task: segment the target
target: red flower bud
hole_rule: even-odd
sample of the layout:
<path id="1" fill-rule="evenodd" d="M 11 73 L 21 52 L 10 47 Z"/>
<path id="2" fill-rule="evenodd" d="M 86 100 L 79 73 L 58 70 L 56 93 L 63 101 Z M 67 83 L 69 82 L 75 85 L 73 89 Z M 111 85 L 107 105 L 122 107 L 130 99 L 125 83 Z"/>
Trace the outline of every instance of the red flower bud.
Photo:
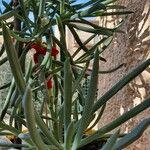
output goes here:
<path id="1" fill-rule="evenodd" d="M 38 60 L 39 55 L 40 54 L 36 53 L 33 55 L 34 62 L 36 65 L 39 61 L 39 58 Z"/>
<path id="2" fill-rule="evenodd" d="M 47 82 L 47 88 L 50 89 L 52 88 L 52 80 L 50 78 Z"/>
<path id="3" fill-rule="evenodd" d="M 52 47 L 51 54 L 51 56 L 57 57 L 55 56 L 60 52 L 54 47 Z"/>

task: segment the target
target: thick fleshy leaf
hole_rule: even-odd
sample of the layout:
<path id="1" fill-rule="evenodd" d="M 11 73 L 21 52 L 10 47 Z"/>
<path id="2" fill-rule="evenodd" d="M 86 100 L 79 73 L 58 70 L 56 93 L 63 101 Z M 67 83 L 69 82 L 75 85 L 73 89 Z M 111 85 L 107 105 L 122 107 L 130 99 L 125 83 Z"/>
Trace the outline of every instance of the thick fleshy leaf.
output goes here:
<path id="1" fill-rule="evenodd" d="M 124 77 L 116 84 L 109 90 L 95 103 L 93 108 L 93 112 L 97 111 L 98 109 L 112 97 L 127 84 L 133 79 L 137 76 L 150 65 L 150 59 L 147 60 L 140 65 L 134 69 Z"/>
<path id="2" fill-rule="evenodd" d="M 107 5 L 113 3 L 117 1 L 118 0 L 103 0 L 102 3 L 103 4 Z"/>
<path id="3" fill-rule="evenodd" d="M 89 65 L 89 62 L 87 62 L 80 75 L 76 80 L 73 86 L 73 93 L 74 93 L 78 86 L 81 82 L 86 73 L 87 70 Z"/>
<path id="4" fill-rule="evenodd" d="M 5 2 L 7 1 L 2 0 L 2 3 L 5 8 L 5 12 L 7 9 L 7 12 L 12 10 L 12 8 L 9 3 Z"/>
<path id="5" fill-rule="evenodd" d="M 17 14 L 19 11 L 19 7 L 18 7 L 14 9 L 5 13 L 1 15 L 0 16 L 0 22 L 2 20 L 6 20 Z"/>
<path id="6" fill-rule="evenodd" d="M 119 65 L 114 68 L 107 70 L 99 70 L 99 74 L 105 74 L 114 72 L 124 66 L 126 64 L 121 64 Z M 83 67 L 78 65 L 75 66 L 81 69 L 78 70 L 83 69 Z M 87 69 L 87 70 L 89 73 L 89 75 L 92 71 L 92 69 Z"/>
<path id="7" fill-rule="evenodd" d="M 11 69 L 12 72 L 16 83 L 19 90 L 22 95 L 24 94 L 25 88 L 26 84 L 25 86 L 25 82 L 24 80 L 22 71 L 19 61 L 17 54 L 17 53 L 12 42 L 10 34 L 8 29 L 4 23 L 3 22 L 3 26 L 2 31 L 3 29 L 4 44 L 7 54 L 7 58 L 8 58 Z"/>
<path id="8" fill-rule="evenodd" d="M 120 5 L 109 5 L 108 4 L 107 9 L 125 9 L 127 7 Z"/>
<path id="9" fill-rule="evenodd" d="M 65 144 L 64 149 L 67 150 L 71 150 L 72 141 L 74 133 L 74 129 L 75 131 L 74 126 L 74 122 L 71 122 L 68 127 L 65 138 L 65 140 L 64 144 L 65 142 L 64 146 Z"/>
<path id="10" fill-rule="evenodd" d="M 31 90 L 29 86 L 27 86 L 25 92 L 23 96 L 23 103 L 22 107 L 24 108 L 24 112 L 27 123 L 27 126 L 32 140 L 37 147 L 39 149 L 43 149 L 48 150 L 47 146 L 44 144 L 37 130 L 36 125 L 35 117 L 34 112 L 34 108 L 32 98 L 32 94 Z"/>
<path id="11" fill-rule="evenodd" d="M 29 42 L 35 38 L 33 37 L 23 38 L 21 37 L 13 31 L 10 30 L 9 33 L 10 31 L 11 36 L 18 40 L 18 41 L 25 42 Z"/>
<path id="12" fill-rule="evenodd" d="M 101 10 L 101 9 L 105 10 L 106 9 L 105 4 L 104 6 L 101 2 L 100 4 L 100 1 L 97 2 L 92 6 L 91 7 L 76 14 L 71 17 L 71 19 L 79 18 L 82 17 L 87 16 L 92 13 L 96 11 L 97 10 Z"/>
<path id="13" fill-rule="evenodd" d="M 71 66 L 68 58 L 65 62 L 64 69 L 64 129 L 66 133 L 68 127 L 71 122 L 72 106 L 72 81 L 73 79 Z"/>
<path id="14" fill-rule="evenodd" d="M 133 108 L 129 111 L 125 113 L 121 116 L 116 119 L 110 123 L 103 127 L 98 130 L 97 131 L 97 132 L 90 136 L 82 140 L 79 147 L 80 147 L 89 143 L 99 138 L 106 133 L 116 128 L 131 118 L 132 118 L 144 110 L 145 110 L 150 107 L 150 98 L 149 98 L 145 100 L 140 104 Z"/>
<path id="15" fill-rule="evenodd" d="M 0 122 L 0 129 L 1 129 L 5 131 L 9 131 L 15 135 L 17 136 L 20 132 L 21 131 L 19 131 L 15 128 L 9 125 L 8 125 L 5 123 L 1 121 Z"/>
<path id="16" fill-rule="evenodd" d="M 0 50 L 0 58 L 2 56 L 5 51 L 5 48 L 3 43 Z"/>
<path id="17" fill-rule="evenodd" d="M 35 112 L 35 117 L 37 124 L 41 130 L 49 140 L 50 144 L 51 144 L 51 143 L 57 147 L 61 150 L 64 149 L 62 147 L 55 138 L 50 130 L 49 130 L 44 122 L 36 111 Z"/>
<path id="18" fill-rule="evenodd" d="M 78 10 L 79 9 L 85 8 L 90 6 L 94 4 L 96 2 L 101 2 L 101 0 L 93 0 L 95 1 L 91 0 L 93 1 L 89 1 L 85 3 L 76 4 L 72 6 L 74 8 Z M 103 4 L 103 9 L 105 9 L 105 6 Z"/>
<path id="19" fill-rule="evenodd" d="M 45 6 L 45 0 L 40 0 L 39 6 L 38 17 L 42 18 L 44 14 Z"/>
<path id="20" fill-rule="evenodd" d="M 83 45 L 85 45 L 89 43 L 96 35 L 94 35 L 96 34 L 92 35 L 84 42 L 83 41 Z M 80 46 L 74 53 L 72 56 L 74 58 L 82 49 Z"/>
<path id="21" fill-rule="evenodd" d="M 15 83 L 14 79 L 13 79 L 10 86 L 6 99 L 3 107 L 1 111 L 0 120 L 4 120 L 2 119 L 4 118 L 8 108 L 10 104 L 11 97 L 15 88 Z"/>
<path id="22" fill-rule="evenodd" d="M 90 17 L 104 16 L 108 16 L 117 15 L 117 16 L 120 15 L 125 15 L 133 13 L 132 11 L 119 11 L 117 12 L 95 12 L 95 13 L 90 15 Z"/>
<path id="23" fill-rule="evenodd" d="M 7 57 L 5 57 L 1 60 L 0 61 L 0 66 L 4 64 L 6 61 L 7 63 L 8 58 L 7 60 Z"/>
<path id="24" fill-rule="evenodd" d="M 68 25 L 68 27 L 73 35 L 75 39 L 79 46 L 80 47 L 86 52 L 88 51 L 87 47 L 83 44 L 80 38 L 76 32 L 73 27 L 69 27 Z"/>
<path id="25" fill-rule="evenodd" d="M 109 39 L 111 38 L 109 37 L 105 38 L 105 37 L 99 41 L 95 44 L 85 53 L 76 60 L 76 62 L 80 61 L 79 62 L 83 60 L 92 55 L 99 45 L 103 44 L 104 43 Z"/>
<path id="26" fill-rule="evenodd" d="M 28 82 L 30 78 L 32 71 L 32 61 L 30 61 L 27 67 L 26 73 L 25 74 L 25 78 L 26 82 Z"/>
<path id="27" fill-rule="evenodd" d="M 102 150 L 113 150 L 113 146 L 114 146 L 117 139 L 120 131 L 119 130 L 117 131 L 108 139 L 106 143 L 102 148 Z"/>
<path id="28" fill-rule="evenodd" d="M 60 41 L 62 45 L 62 48 L 63 48 L 62 51 L 64 51 L 67 55 L 67 48 L 66 43 L 65 32 L 65 28 L 62 23 L 62 21 L 60 17 L 57 17 L 57 23 L 60 34 Z M 62 43 L 63 43 L 64 44 L 62 44 Z"/>
<path id="29" fill-rule="evenodd" d="M 91 27 L 86 27 L 82 25 L 70 23 L 67 25 L 70 26 L 82 31 L 96 34 L 100 35 L 104 35 L 111 36 L 113 35 L 113 29 L 103 28 L 105 27 L 99 27 L 99 29 L 95 29 Z"/>
<path id="30" fill-rule="evenodd" d="M 86 131 L 86 132 L 90 130 L 92 130 L 92 128 L 93 128 L 97 125 L 101 118 L 103 114 L 106 107 L 106 103 L 105 105 L 103 105 L 100 111 L 97 116 L 96 120 L 94 122 Z"/>
<path id="31" fill-rule="evenodd" d="M 6 83 L 8 84 L 4 84 L 4 85 L 0 87 L 0 90 L 2 90 L 9 87 L 11 84 L 12 83 Z"/>
<path id="32" fill-rule="evenodd" d="M 28 13 L 25 7 L 24 2 L 25 1 L 21 0 L 19 2 L 21 9 L 23 19 L 24 18 L 26 26 L 27 26 L 30 32 L 31 34 L 32 32 L 30 24 L 31 21 L 29 19 L 27 13 Z"/>
<path id="33" fill-rule="evenodd" d="M 87 96 L 83 110 L 83 112 L 81 120 L 79 122 L 79 126 L 77 130 L 77 134 L 76 134 L 74 142 L 72 148 L 72 150 L 76 150 L 76 148 L 77 148 L 82 137 L 82 135 L 84 131 L 87 127 L 90 119 L 91 119 L 91 113 L 92 107 L 94 103 L 96 91 L 97 91 L 98 74 L 99 66 L 99 53 L 100 52 L 96 51 L 93 66 L 94 69 L 91 75 L 91 76 L 88 92 Z M 89 109 L 90 107 L 91 109 Z"/>
<path id="34" fill-rule="evenodd" d="M 129 133 L 123 137 L 114 145 L 114 149 L 112 150 L 117 150 L 122 149 L 126 147 L 130 144 L 132 143 L 140 137 L 148 126 L 150 126 L 150 118 L 146 119 L 145 119 L 138 125 Z"/>
<path id="35" fill-rule="evenodd" d="M 11 149 L 13 147 L 19 148 L 20 150 L 21 148 L 25 148 L 28 149 L 29 146 L 27 144 L 11 144 L 11 143 L 0 143 L 0 147 L 4 147 L 4 149 L 9 148 Z M 3 148 L 2 149 L 3 149 Z"/>

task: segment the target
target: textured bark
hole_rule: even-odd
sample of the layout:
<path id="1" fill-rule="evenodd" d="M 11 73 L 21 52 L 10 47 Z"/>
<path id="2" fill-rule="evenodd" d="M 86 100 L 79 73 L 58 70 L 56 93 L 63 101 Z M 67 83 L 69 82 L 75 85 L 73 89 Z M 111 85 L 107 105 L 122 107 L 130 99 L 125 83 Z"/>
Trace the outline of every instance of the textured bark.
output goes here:
<path id="1" fill-rule="evenodd" d="M 128 18 L 125 22 L 121 29 L 126 33 L 124 34 L 116 34 L 116 37 L 110 47 L 105 51 L 103 56 L 107 59 L 107 63 L 100 63 L 100 70 L 107 70 L 116 66 L 119 64 L 123 63 L 127 64 L 125 66 L 113 73 L 105 75 L 99 75 L 99 96 L 101 96 L 109 89 L 122 77 L 132 70 L 136 66 L 150 57 L 150 27 L 149 29 L 150 23 L 150 0 L 121 0 L 117 3 L 127 6 L 128 9 L 134 11 L 134 13 L 128 16 Z M 120 91 L 108 102 L 107 107 L 101 121 L 100 121 L 98 126 L 101 127 L 106 124 L 110 122 L 125 112 L 129 110 L 140 103 L 146 98 L 150 97 L 150 69 L 148 68 L 143 72 L 135 79 L 131 83 L 126 86 Z M 125 149 L 129 150 L 150 150 L 150 127 L 144 133 L 142 137 L 135 142 L 130 146 Z M 142 120 L 145 118 L 149 117 L 150 112 L 150 108 L 149 108 L 127 122 L 123 124 L 121 128 L 123 132 L 128 132 Z M 113 26 L 112 22 L 116 16 L 107 18 L 107 23 L 105 18 L 100 18 L 99 23 L 108 26 Z"/>

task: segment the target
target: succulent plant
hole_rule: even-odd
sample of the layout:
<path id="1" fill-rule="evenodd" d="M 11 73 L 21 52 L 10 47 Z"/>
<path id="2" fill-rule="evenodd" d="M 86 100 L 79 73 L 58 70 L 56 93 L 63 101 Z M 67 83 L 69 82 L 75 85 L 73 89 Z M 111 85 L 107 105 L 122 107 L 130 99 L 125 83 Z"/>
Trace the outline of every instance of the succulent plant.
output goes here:
<path id="1" fill-rule="evenodd" d="M 13 78 L 11 82 L 1 87 L 0 90 L 10 88 L 0 115 L 0 135 L 12 135 L 17 139 L 23 140 L 23 144 L 16 141 L 12 144 L 0 144 L 0 146 L 13 147 L 19 147 L 23 149 L 72 150 L 76 150 L 96 140 L 99 140 L 107 137 L 107 141 L 102 148 L 104 150 L 115 150 L 122 149 L 136 140 L 150 124 L 150 119 L 145 119 L 129 133 L 122 136 L 119 129 L 113 134 L 108 133 L 122 124 L 139 113 L 146 109 L 150 106 L 150 98 L 146 99 L 140 104 L 130 110 L 114 120 L 110 123 L 89 135 L 84 134 L 97 124 L 101 117 L 105 109 L 106 103 L 121 89 L 150 65 L 150 58 L 140 65 L 125 76 L 101 97 L 96 97 L 98 78 L 98 74 L 112 72 L 123 66 L 122 64 L 111 70 L 103 71 L 99 70 L 99 61 L 105 61 L 101 54 L 109 45 L 113 39 L 115 33 L 121 31 L 117 29 L 124 23 L 124 16 L 115 28 L 110 28 L 102 27 L 90 22 L 91 18 L 115 15 L 120 15 L 125 16 L 132 11 L 126 11 L 124 6 L 114 4 L 115 0 L 90 0 L 86 2 L 77 3 L 76 0 L 54 0 L 50 1 L 42 0 L 22 0 L 8 3 L 2 1 L 5 7 L 5 11 L 0 15 L 0 25 L 4 40 L 0 53 L 3 54 L 6 50 L 7 55 L 4 59 L 0 60 L 1 65 L 7 61 L 9 61 Z M 79 46 L 73 54 L 67 47 L 66 34 L 66 29 L 70 30 L 71 33 Z M 92 33 L 90 37 L 83 42 L 75 29 L 88 33 Z M 91 76 L 87 88 L 87 94 L 83 94 L 83 81 L 87 76 Z M 95 36 L 100 36 L 99 41 L 90 48 L 86 46 Z M 54 32 L 56 25 L 59 31 L 60 38 L 58 38 Z M 6 124 L 4 117 L 9 114 L 9 124 Z M 29 58 L 29 53 L 34 49 L 35 53 Z M 23 125 L 27 128 L 26 132 L 23 131 Z M 90 127 L 89 125 L 94 119 L 96 120 Z M 14 21 L 7 21 L 14 16 Z M 90 71 L 89 67 L 90 63 L 93 67 Z M 97 111 L 101 112 L 96 116 Z M 82 55 L 77 54 L 82 51 Z M 36 104 L 38 101 L 38 107 Z"/>

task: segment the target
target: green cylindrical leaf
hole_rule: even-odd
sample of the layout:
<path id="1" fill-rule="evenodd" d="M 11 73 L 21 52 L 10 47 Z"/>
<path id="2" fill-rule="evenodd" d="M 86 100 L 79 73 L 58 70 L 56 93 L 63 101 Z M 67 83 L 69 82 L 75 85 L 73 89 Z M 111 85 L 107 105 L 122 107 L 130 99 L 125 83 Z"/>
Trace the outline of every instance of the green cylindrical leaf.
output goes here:
<path id="1" fill-rule="evenodd" d="M 125 113 L 121 116 L 115 120 L 103 127 L 97 131 L 97 132 L 90 136 L 82 140 L 80 144 L 80 147 L 89 143 L 92 141 L 97 139 L 102 135 L 114 129 L 130 119 L 131 118 L 132 118 L 144 110 L 150 107 L 150 98 L 149 98 L 145 100 L 140 104 L 133 108 L 129 111 Z"/>
<path id="2" fill-rule="evenodd" d="M 39 6 L 38 17 L 42 18 L 44 14 L 45 6 L 45 0 L 40 0 Z"/>
<path id="3" fill-rule="evenodd" d="M 91 15 L 91 17 L 94 16 L 94 17 L 99 16 L 107 16 L 118 15 L 116 16 L 121 15 L 125 15 L 133 13 L 132 11 L 119 11 L 117 12 L 103 12 L 105 13 L 101 12 L 97 12 Z"/>
<path id="4" fill-rule="evenodd" d="M 18 7 L 14 9 L 1 15 L 0 16 L 0 22 L 2 20 L 6 20 L 17 14 L 19 11 L 19 7 Z"/>
<path id="5" fill-rule="evenodd" d="M 84 17 L 85 15 L 85 17 L 89 15 L 90 14 L 91 14 L 97 10 L 103 10 L 101 9 L 105 10 L 106 9 L 105 5 L 104 5 L 99 1 L 98 1 L 94 3 L 92 7 L 91 5 L 91 7 L 76 14 L 71 17 L 71 19 L 74 19 L 80 17 Z"/>
<path id="6" fill-rule="evenodd" d="M 19 135 L 20 132 L 15 128 L 6 124 L 5 123 L 1 121 L 0 124 L 0 129 L 7 131 L 9 131 L 15 135 L 17 135 L 15 136 Z"/>
<path id="7" fill-rule="evenodd" d="M 9 83 L 7 83 L 1 86 L 0 89 L 1 90 L 2 90 L 9 87 L 11 85 L 10 81 Z"/>
<path id="8" fill-rule="evenodd" d="M 4 58 L 0 60 L 0 66 L 4 64 L 6 61 L 7 63 L 8 58 L 7 60 L 7 57 L 4 57 Z"/>
<path id="9" fill-rule="evenodd" d="M 73 94 L 78 87 L 79 84 L 80 86 L 81 81 L 85 75 L 89 65 L 89 62 L 87 62 L 80 75 L 76 80 L 73 86 Z"/>
<path id="10" fill-rule="evenodd" d="M 10 148 L 14 147 L 19 148 L 19 149 L 24 147 L 28 148 L 29 146 L 26 144 L 18 144 L 4 143 L 0 143 L 0 147 L 6 147 L 4 149 L 7 147 L 7 148 L 10 147 Z M 4 148 L 2 148 L 2 149 L 3 149 Z"/>
<path id="11" fill-rule="evenodd" d="M 95 29 L 91 27 L 86 27 L 82 25 L 70 23 L 67 25 L 70 26 L 82 31 L 91 33 L 104 35 L 111 36 L 113 35 L 113 29 L 106 28 L 102 27 L 99 27 L 99 29 Z"/>
<path id="12" fill-rule="evenodd" d="M 38 149 L 40 150 L 45 149 L 43 150 L 48 150 L 47 146 L 45 145 L 40 136 L 37 130 L 36 125 L 35 117 L 34 112 L 34 108 L 32 98 L 32 93 L 30 87 L 28 86 L 25 91 L 23 98 L 23 105 L 25 117 L 27 122 L 27 126 L 32 140 L 35 144 Z"/>
<path id="13" fill-rule="evenodd" d="M 120 131 L 119 130 L 117 131 L 111 136 L 103 147 L 102 150 L 113 150 L 113 146 L 114 146 L 117 139 Z"/>
<path id="14" fill-rule="evenodd" d="M 9 31 L 11 36 L 15 38 L 16 40 L 17 38 L 17 41 L 25 42 L 29 42 L 35 38 L 36 37 L 31 37 L 23 38 L 17 34 L 13 31 Z"/>
<path id="15" fill-rule="evenodd" d="M 110 38 L 111 37 L 105 38 L 105 37 L 99 41 L 93 46 L 88 50 L 90 51 L 88 51 L 81 56 L 76 60 L 77 61 L 75 62 L 80 61 L 90 56 L 92 55 L 90 54 L 93 54 L 95 50 L 96 50 L 98 46 L 102 44 Z"/>
<path id="16" fill-rule="evenodd" d="M 74 122 L 71 122 L 69 126 L 68 127 L 65 138 L 65 145 L 64 149 L 67 150 L 71 150 L 72 139 L 74 134 Z"/>
<path id="17" fill-rule="evenodd" d="M 85 45 L 89 43 L 96 35 L 95 34 L 91 36 L 84 42 L 83 41 L 83 45 Z M 83 49 L 80 47 L 74 52 L 75 53 L 71 56 L 74 58 L 80 51 L 81 50 Z"/>
<path id="18" fill-rule="evenodd" d="M 72 79 L 73 79 L 71 66 L 68 58 L 65 62 L 64 67 L 64 129 L 66 133 L 68 126 L 71 122 L 72 105 Z"/>
<path id="19" fill-rule="evenodd" d="M 91 111 L 94 103 L 96 91 L 97 91 L 98 79 L 99 62 L 99 52 L 97 51 L 96 50 L 95 57 L 93 65 L 93 69 L 94 68 L 92 73 L 91 76 L 88 92 L 87 97 L 85 101 L 85 105 L 84 105 L 82 117 L 79 123 L 79 126 L 77 130 L 77 134 L 76 134 L 74 142 L 72 148 L 72 150 L 76 150 L 80 141 L 82 137 L 82 135 L 84 131 L 87 127 L 90 119 L 91 119 Z"/>
<path id="20" fill-rule="evenodd" d="M 19 61 L 16 51 L 13 45 L 9 31 L 5 24 L 3 23 L 2 29 L 3 31 L 4 43 L 7 54 L 7 58 L 8 58 L 11 69 L 16 83 L 19 90 L 22 95 L 23 95 L 25 90 L 25 85 L 26 87 L 25 82 L 23 76 L 23 75 Z"/>
<path id="21" fill-rule="evenodd" d="M 8 108 L 9 107 L 12 94 L 15 88 L 15 83 L 14 78 L 11 83 L 11 85 L 8 92 L 5 102 L 3 108 L 1 112 L 0 120 L 4 120 L 2 119 L 4 118 Z"/>
<path id="22" fill-rule="evenodd" d="M 60 37 L 60 42 L 62 46 L 62 49 L 61 49 L 67 56 L 67 50 L 66 39 L 65 30 L 65 26 L 64 26 L 60 17 L 57 17 L 57 23 L 59 31 Z M 62 43 L 63 43 L 63 44 L 62 45 Z"/>
<path id="23" fill-rule="evenodd" d="M 92 125 L 86 130 L 86 132 L 90 130 L 92 130 L 92 128 L 94 128 L 100 120 L 103 114 L 106 107 L 106 104 L 104 104 L 101 109 L 96 119 Z"/>
<path id="24" fill-rule="evenodd" d="M 54 137 L 52 134 L 52 132 L 48 129 L 46 125 L 41 118 L 37 112 L 35 110 L 35 116 L 37 124 L 40 128 L 41 130 L 45 135 L 45 137 L 46 135 L 50 142 L 51 143 L 57 147 L 61 150 L 63 149 L 63 148 Z"/>
<path id="25" fill-rule="evenodd" d="M 116 84 L 109 90 L 95 103 L 93 108 L 93 112 L 95 112 L 105 103 L 112 97 L 120 90 L 128 83 L 137 76 L 145 69 L 150 65 L 150 59 L 147 60 L 143 63 L 137 67 L 132 71 L 124 77 Z"/>
<path id="26" fill-rule="evenodd" d="M 118 141 L 115 145 L 113 150 L 118 150 L 122 149 L 132 143 L 136 140 L 142 135 L 144 131 L 150 124 L 150 118 L 143 120 L 140 124 L 136 126 L 133 130 Z"/>
<path id="27" fill-rule="evenodd" d="M 76 32 L 73 27 L 69 26 L 68 27 L 73 35 L 74 37 L 74 38 L 78 44 L 80 48 L 82 48 L 86 53 L 88 50 L 84 44 L 82 42 L 80 38 Z"/>
<path id="28" fill-rule="evenodd" d="M 25 76 L 26 82 L 28 82 L 30 78 L 32 71 L 32 61 L 30 59 L 30 61 L 27 68 Z"/>
<path id="29" fill-rule="evenodd" d="M 5 48 L 3 43 L 0 50 L 0 58 L 2 56 L 5 51 Z"/>
<path id="30" fill-rule="evenodd" d="M 20 0 L 19 2 L 21 9 L 23 19 L 24 18 L 26 25 L 28 28 L 30 32 L 31 34 L 32 32 L 30 24 L 31 21 L 30 20 L 28 17 L 28 11 L 26 10 L 25 3 L 23 0 Z"/>

